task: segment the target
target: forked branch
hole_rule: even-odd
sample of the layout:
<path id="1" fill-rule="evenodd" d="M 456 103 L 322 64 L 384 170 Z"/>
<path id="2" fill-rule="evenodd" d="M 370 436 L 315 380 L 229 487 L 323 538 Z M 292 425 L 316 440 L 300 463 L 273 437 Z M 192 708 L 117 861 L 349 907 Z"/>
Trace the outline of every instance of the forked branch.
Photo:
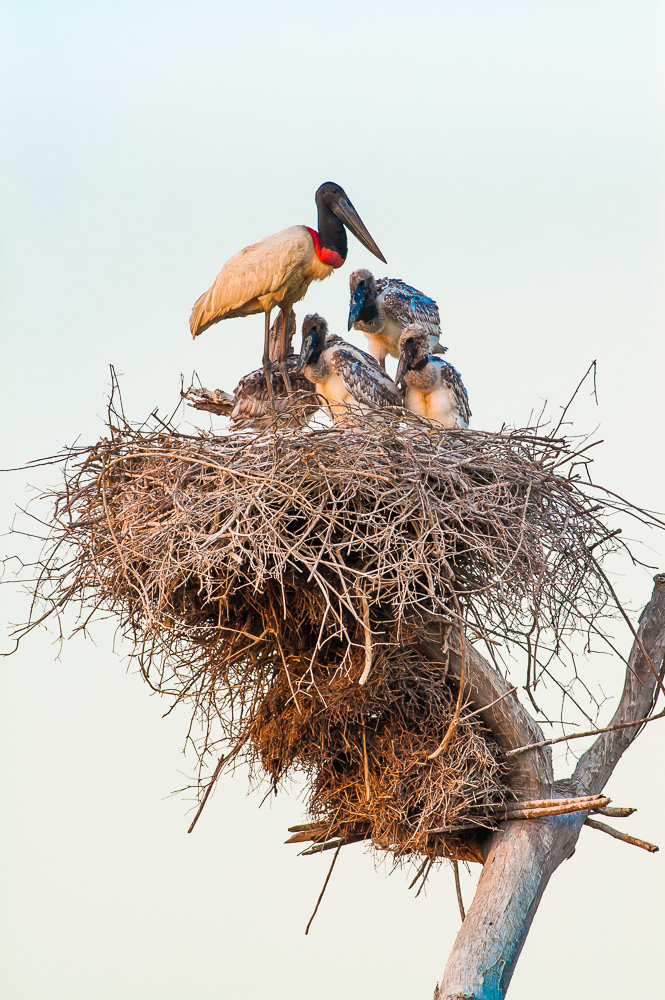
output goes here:
<path id="1" fill-rule="evenodd" d="M 458 936 L 436 995 L 439 1000 L 503 1000 L 533 918 L 550 877 L 562 861 L 571 856 L 588 813 L 583 811 L 560 816 L 533 820 L 506 821 L 498 831 L 489 835 L 485 848 L 485 861 L 476 893 Z M 655 576 L 653 594 L 640 619 L 639 630 L 629 658 L 623 692 L 611 725 L 644 719 L 653 713 L 663 672 L 665 649 L 665 574 Z M 571 779 L 553 785 L 562 797 L 573 794 L 600 794 L 622 755 L 641 729 L 639 725 L 603 732 L 579 762 Z M 484 719 L 506 749 L 539 741 L 533 737 L 538 728 L 514 696 L 501 699 Z M 476 650 L 467 650 L 466 675 L 469 680 L 468 699 L 480 710 L 494 699 L 506 683 Z M 548 747 L 538 747 L 513 758 L 517 770 L 516 781 L 550 787 L 552 773 Z M 455 659 L 451 654 L 451 670 L 455 671 Z M 592 820 L 589 825 L 604 826 Z M 426 645 L 421 650 L 429 656 Z"/>

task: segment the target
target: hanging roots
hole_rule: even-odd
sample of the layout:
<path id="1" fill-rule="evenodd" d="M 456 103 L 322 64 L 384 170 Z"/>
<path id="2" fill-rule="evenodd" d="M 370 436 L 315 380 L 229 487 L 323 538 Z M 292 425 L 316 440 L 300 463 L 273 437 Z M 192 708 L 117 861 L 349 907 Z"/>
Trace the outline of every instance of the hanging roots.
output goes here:
<path id="1" fill-rule="evenodd" d="M 619 544 L 607 525 L 607 515 L 628 505 L 580 486 L 573 470 L 585 461 L 565 439 L 540 435 L 536 429 L 496 433 L 437 430 L 427 423 L 387 413 L 358 425 L 257 435 L 183 435 L 166 426 L 116 429 L 94 446 L 67 452 L 64 485 L 54 493 L 54 526 L 41 560 L 37 596 L 45 605 L 45 616 L 78 602 L 85 623 L 95 611 L 113 612 L 132 641 L 144 675 L 153 688 L 188 703 L 204 729 L 199 748 L 204 773 L 212 749 L 223 746 L 228 759 L 245 759 L 276 784 L 296 769 L 307 776 L 310 817 L 320 828 L 319 841 L 365 839 L 397 855 L 468 856 L 468 843 L 454 828 L 506 798 L 506 768 L 490 735 L 467 711 L 445 679 L 445 666 L 424 664 L 415 651 L 414 636 L 425 629 L 445 640 L 451 629 L 533 650 L 537 640 L 555 658 L 571 634 L 592 630 L 615 606 L 598 558 Z M 448 733 L 445 751 L 428 759 Z"/>

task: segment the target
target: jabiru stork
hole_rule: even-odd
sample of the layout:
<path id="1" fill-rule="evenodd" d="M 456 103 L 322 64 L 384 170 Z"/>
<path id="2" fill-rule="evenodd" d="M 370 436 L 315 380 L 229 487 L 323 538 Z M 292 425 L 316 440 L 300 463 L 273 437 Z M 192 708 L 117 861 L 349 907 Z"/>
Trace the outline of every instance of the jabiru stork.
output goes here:
<path id="1" fill-rule="evenodd" d="M 454 367 L 440 357 L 430 354 L 430 334 L 419 324 L 411 324 L 402 332 L 399 343 L 400 351 L 398 367 L 395 380 L 398 385 L 403 381 L 405 386 L 405 407 L 415 413 L 449 428 L 468 428 L 471 414 L 467 392 L 460 375 Z"/>
<path id="2" fill-rule="evenodd" d="M 350 300 L 348 320 L 348 329 L 354 328 L 363 332 L 367 338 L 370 352 L 384 368 L 386 354 L 399 358 L 399 343 L 402 332 L 409 324 L 418 323 L 425 329 L 430 338 L 429 354 L 443 354 L 448 349 L 440 343 L 441 329 L 437 303 L 414 287 L 396 278 L 376 278 L 368 269 L 357 269 L 349 276 Z"/>
<path id="3" fill-rule="evenodd" d="M 343 189 L 332 181 L 319 186 L 315 196 L 318 215 L 318 231 L 303 225 L 292 226 L 243 249 L 227 260 L 210 288 L 195 302 L 190 319 L 190 329 L 194 338 L 220 320 L 263 312 L 265 316 L 265 327 L 263 365 L 270 394 L 269 337 L 271 312 L 276 305 L 286 314 L 304 297 L 311 282 L 325 279 L 345 263 L 348 250 L 346 227 L 377 257 L 385 262 L 384 257 Z M 284 345 L 279 353 L 280 365 L 288 384 L 288 375 L 282 362 L 286 352 Z"/>
<path id="4" fill-rule="evenodd" d="M 389 406 L 402 407 L 402 395 L 393 381 L 379 365 L 373 357 L 337 336 L 329 333 L 326 321 L 316 313 L 305 317 L 302 329 L 302 343 L 298 368 L 315 386 L 316 390 L 326 401 L 329 414 L 335 422 L 339 422 L 351 411 L 366 413 L 381 407 Z"/>

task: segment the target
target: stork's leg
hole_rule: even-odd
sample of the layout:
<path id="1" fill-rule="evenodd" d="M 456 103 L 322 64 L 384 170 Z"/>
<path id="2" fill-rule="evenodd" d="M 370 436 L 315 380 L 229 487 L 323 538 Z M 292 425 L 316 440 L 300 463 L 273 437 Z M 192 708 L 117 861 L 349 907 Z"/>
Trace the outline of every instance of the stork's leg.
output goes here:
<path id="1" fill-rule="evenodd" d="M 293 391 L 288 373 L 288 369 L 286 361 L 286 348 L 287 350 L 289 312 L 281 312 L 283 323 L 280 340 L 279 349 L 279 365 L 283 378 L 286 390 L 289 394 Z"/>
<path id="2" fill-rule="evenodd" d="M 270 310 L 265 311 L 265 328 L 264 341 L 263 364 L 270 409 L 274 416 L 275 410 L 272 377 L 272 366 L 270 356 Z"/>

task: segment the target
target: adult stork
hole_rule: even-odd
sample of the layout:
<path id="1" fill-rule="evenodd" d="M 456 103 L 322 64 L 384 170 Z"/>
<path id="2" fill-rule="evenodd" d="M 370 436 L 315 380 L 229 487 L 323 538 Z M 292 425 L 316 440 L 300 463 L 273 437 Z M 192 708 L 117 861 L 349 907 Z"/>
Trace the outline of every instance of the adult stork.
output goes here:
<path id="1" fill-rule="evenodd" d="M 190 319 L 191 336 L 196 337 L 213 324 L 225 319 L 263 312 L 265 316 L 265 330 L 263 363 L 268 387 L 271 392 L 271 376 L 269 360 L 270 313 L 276 305 L 287 315 L 297 301 L 302 300 L 312 280 L 322 280 L 344 264 L 348 249 L 346 227 L 376 256 L 385 262 L 384 257 L 343 189 L 331 181 L 319 186 L 315 196 L 318 214 L 318 231 L 303 225 L 292 226 L 243 249 L 227 260 L 210 288 L 195 302 Z M 285 344 L 279 352 L 280 367 L 288 384 L 288 375 L 284 364 Z"/>
<path id="2" fill-rule="evenodd" d="M 396 278 L 376 278 L 368 269 L 357 269 L 349 276 L 350 300 L 348 320 L 348 329 L 354 328 L 363 332 L 367 338 L 371 353 L 384 368 L 386 354 L 399 357 L 399 343 L 402 332 L 409 324 L 419 323 L 429 335 L 429 353 L 442 355 L 447 350 L 439 341 L 441 334 L 439 311 L 436 302 L 414 287 Z"/>
<path id="3" fill-rule="evenodd" d="M 439 423 L 448 428 L 467 428 L 471 414 L 467 392 L 460 375 L 453 366 L 441 358 L 429 353 L 429 335 L 423 327 L 417 324 L 411 324 L 403 332 L 400 338 L 400 355 L 396 378 L 398 386 L 403 380 L 405 385 L 405 407 L 418 415 Z"/>
<path id="4" fill-rule="evenodd" d="M 359 413 L 367 413 L 385 406 L 402 407 L 402 395 L 393 381 L 371 356 L 336 335 L 329 333 L 326 321 L 318 315 L 312 314 L 305 317 L 302 329 L 302 342 L 298 372 L 302 371 L 315 386 L 317 393 L 326 400 L 329 413 L 335 422 L 340 422 L 352 411 Z"/>

